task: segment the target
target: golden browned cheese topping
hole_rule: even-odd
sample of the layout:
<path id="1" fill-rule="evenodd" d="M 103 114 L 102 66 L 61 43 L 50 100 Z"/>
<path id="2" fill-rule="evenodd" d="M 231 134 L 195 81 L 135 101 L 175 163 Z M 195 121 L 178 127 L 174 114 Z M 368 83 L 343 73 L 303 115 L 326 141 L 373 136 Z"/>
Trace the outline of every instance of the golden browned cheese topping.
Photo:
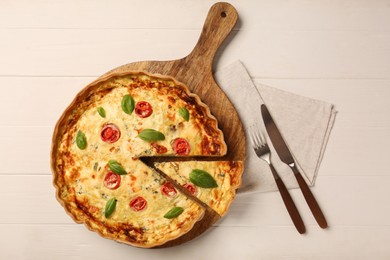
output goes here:
<path id="1" fill-rule="evenodd" d="M 227 152 L 222 132 L 217 128 L 216 120 L 210 114 L 207 108 L 196 96 L 189 94 L 186 88 L 168 79 L 161 79 L 140 73 L 131 75 L 117 76 L 91 85 L 81 92 L 64 114 L 57 125 L 53 140 L 52 167 L 55 174 L 54 182 L 58 190 L 58 197 L 60 201 L 77 222 L 84 222 L 92 229 L 112 239 L 138 246 L 149 247 L 160 245 L 189 231 L 203 215 L 204 209 L 170 185 L 164 178 L 137 159 L 142 156 L 221 156 Z"/>

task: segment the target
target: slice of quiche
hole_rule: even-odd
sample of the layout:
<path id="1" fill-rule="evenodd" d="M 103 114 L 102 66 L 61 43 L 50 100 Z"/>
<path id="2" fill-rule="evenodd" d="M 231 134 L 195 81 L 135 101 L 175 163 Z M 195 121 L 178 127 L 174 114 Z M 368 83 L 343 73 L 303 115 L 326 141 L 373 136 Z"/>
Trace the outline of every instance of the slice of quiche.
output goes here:
<path id="1" fill-rule="evenodd" d="M 177 162 L 167 162 L 155 163 L 155 167 L 188 190 L 193 196 L 195 196 L 215 211 L 221 216 L 225 215 L 228 211 L 229 207 L 235 196 L 236 190 L 241 184 L 241 178 L 243 171 L 243 162 L 239 161 L 179 161 Z"/>

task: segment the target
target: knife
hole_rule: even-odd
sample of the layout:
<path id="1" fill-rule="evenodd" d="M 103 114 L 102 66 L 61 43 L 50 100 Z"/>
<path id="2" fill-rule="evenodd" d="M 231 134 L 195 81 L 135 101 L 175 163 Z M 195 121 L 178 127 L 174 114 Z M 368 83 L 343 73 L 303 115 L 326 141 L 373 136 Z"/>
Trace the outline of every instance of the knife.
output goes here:
<path id="1" fill-rule="evenodd" d="M 317 222 L 321 228 L 327 228 L 327 222 L 317 202 L 304 179 L 301 174 L 298 170 L 295 162 L 292 155 L 283 138 L 271 116 L 266 106 L 262 103 L 261 110 L 263 119 L 267 132 L 278 155 L 281 161 L 288 165 L 292 170 L 307 203 L 309 207 Z"/>

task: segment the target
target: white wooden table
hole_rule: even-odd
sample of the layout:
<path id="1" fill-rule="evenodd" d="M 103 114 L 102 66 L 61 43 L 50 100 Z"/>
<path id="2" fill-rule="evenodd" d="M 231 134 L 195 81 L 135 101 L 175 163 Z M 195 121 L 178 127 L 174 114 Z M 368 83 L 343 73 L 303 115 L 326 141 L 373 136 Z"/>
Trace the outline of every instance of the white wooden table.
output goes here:
<path id="1" fill-rule="evenodd" d="M 390 259 L 390 120 L 390 1 L 345 1 L 266 0 L 262 1 L 236 0 L 231 2 L 238 11 L 241 20 L 215 63 L 216 71 L 238 59 L 242 60 L 255 80 L 281 89 L 334 103 L 339 112 L 315 186 L 312 190 L 326 214 L 330 228 L 324 231 L 317 226 L 299 190 L 293 190 L 292 194 L 306 224 L 307 235 L 299 235 L 292 224 L 277 192 L 238 196 L 227 216 L 216 224 L 205 234 L 191 242 L 174 248 L 149 250 L 135 248 L 104 239 L 73 222 L 55 199 L 49 163 L 49 154 L 53 126 L 65 108 L 81 88 L 106 71 L 123 64 L 140 60 L 169 60 L 185 56 L 195 45 L 208 10 L 215 1 L 198 0 L 96 1 L 59 0 L 55 1 L 1 0 L 0 5 L 0 173 L 0 259 L 241 259 Z"/>

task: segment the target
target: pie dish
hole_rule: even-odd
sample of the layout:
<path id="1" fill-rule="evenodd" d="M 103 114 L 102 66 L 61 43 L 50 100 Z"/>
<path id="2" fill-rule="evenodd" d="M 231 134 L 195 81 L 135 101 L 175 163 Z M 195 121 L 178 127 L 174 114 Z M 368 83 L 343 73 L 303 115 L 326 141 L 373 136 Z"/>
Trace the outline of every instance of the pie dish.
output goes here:
<path id="1" fill-rule="evenodd" d="M 235 169 L 232 176 L 228 173 L 229 180 L 236 180 L 230 185 L 220 185 L 200 188 L 207 190 L 199 202 L 197 196 L 180 188 L 183 184 L 173 180 L 145 164 L 141 159 L 145 157 L 207 158 L 213 160 L 226 154 L 227 148 L 222 131 L 218 129 L 217 120 L 211 114 L 208 106 L 201 102 L 198 96 L 190 92 L 186 86 L 172 78 L 160 75 L 152 75 L 145 72 L 137 71 L 109 75 L 90 84 L 79 93 L 58 121 L 54 131 L 51 155 L 51 165 L 57 198 L 68 214 L 78 223 L 84 223 L 90 229 L 107 238 L 135 246 L 148 248 L 162 245 L 189 232 L 204 214 L 208 205 L 221 215 L 225 214 L 241 181 L 243 169 L 242 162 L 231 162 Z M 207 176 L 197 176 L 198 181 L 217 179 L 215 172 L 220 171 L 218 162 L 203 162 L 195 165 L 203 165 Z M 222 210 L 210 205 L 210 201 L 224 205 Z M 206 199 L 213 194 L 227 194 L 210 200 Z M 190 162 L 177 162 L 180 165 L 185 163 L 187 168 Z M 229 192 L 217 193 L 226 188 Z"/>

